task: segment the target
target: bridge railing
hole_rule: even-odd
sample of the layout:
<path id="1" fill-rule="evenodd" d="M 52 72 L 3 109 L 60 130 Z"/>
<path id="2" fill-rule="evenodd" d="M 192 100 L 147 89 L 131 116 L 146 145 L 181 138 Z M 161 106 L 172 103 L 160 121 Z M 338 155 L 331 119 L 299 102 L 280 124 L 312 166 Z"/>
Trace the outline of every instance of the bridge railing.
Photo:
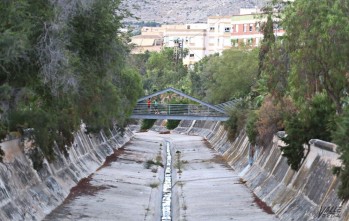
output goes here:
<path id="1" fill-rule="evenodd" d="M 149 109 L 147 104 L 145 103 L 138 103 L 134 109 L 133 114 L 134 115 L 145 115 L 152 114 L 171 115 L 182 116 L 180 115 L 199 116 L 225 116 L 225 114 L 218 111 L 212 108 L 199 104 L 158 104 L 157 107 L 152 104 Z"/>

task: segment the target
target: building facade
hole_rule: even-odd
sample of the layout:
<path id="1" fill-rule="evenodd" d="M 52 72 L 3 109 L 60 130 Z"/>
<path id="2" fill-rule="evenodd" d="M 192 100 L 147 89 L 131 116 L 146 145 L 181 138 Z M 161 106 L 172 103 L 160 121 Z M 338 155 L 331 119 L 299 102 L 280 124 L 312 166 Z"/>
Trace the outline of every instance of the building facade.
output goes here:
<path id="1" fill-rule="evenodd" d="M 262 23 L 266 21 L 266 17 L 259 13 L 259 9 L 241 9 L 240 15 L 228 16 L 209 16 L 206 23 L 196 24 L 172 25 L 163 25 L 160 27 L 143 27 L 140 35 L 132 37 L 132 43 L 136 46 L 131 53 L 144 53 L 146 50 L 151 51 L 159 51 L 164 47 L 171 47 L 175 49 L 175 53 L 178 53 L 178 58 L 183 59 L 183 64 L 190 66 L 202 59 L 203 57 L 217 53 L 221 54 L 225 50 L 234 47 L 239 47 L 243 46 L 252 47 L 258 47 L 263 39 L 263 34 L 261 28 Z M 285 33 L 281 28 L 276 26 L 274 29 L 275 36 L 281 36 Z M 187 52 L 186 56 L 181 56 L 181 52 Z"/>

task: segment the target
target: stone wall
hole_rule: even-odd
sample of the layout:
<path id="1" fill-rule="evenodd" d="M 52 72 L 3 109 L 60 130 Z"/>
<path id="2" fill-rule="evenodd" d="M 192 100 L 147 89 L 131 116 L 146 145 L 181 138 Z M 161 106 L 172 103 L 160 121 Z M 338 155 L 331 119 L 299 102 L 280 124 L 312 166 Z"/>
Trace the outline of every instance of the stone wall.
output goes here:
<path id="1" fill-rule="evenodd" d="M 276 135 L 269 147 L 261 148 L 254 148 L 253 157 L 251 153 L 251 146 L 246 135 L 242 133 L 233 141 L 229 141 L 228 137 L 223 125 L 219 122 L 187 121 L 183 121 L 175 131 L 195 135 L 199 135 L 205 138 L 212 144 L 213 148 L 223 155 L 231 167 L 239 173 L 250 189 L 274 211 L 281 220 L 349 220 L 349 211 L 348 202 L 343 202 L 338 198 L 336 193 L 339 183 L 339 179 L 331 173 L 333 166 L 340 165 L 339 157 L 337 153 L 333 152 L 335 149 L 335 145 L 323 141 L 315 140 L 311 140 L 311 145 L 310 152 L 298 172 L 293 171 L 287 164 L 287 159 L 281 155 L 280 146 L 284 145 Z M 341 207 L 340 217 L 328 217 L 322 214 L 325 209 L 331 207 L 337 209 Z"/>
<path id="2" fill-rule="evenodd" d="M 130 130 L 126 130 L 122 137 L 120 131 L 115 128 L 108 138 L 103 132 L 96 136 L 84 134 L 83 130 L 76 133 L 74 144 L 69 150 L 69 155 L 65 156 L 56 147 L 55 150 L 56 159 L 51 164 L 44 160 L 43 168 L 38 171 L 33 169 L 32 162 L 27 155 L 29 145 L 27 145 L 19 139 L 4 142 L 0 145 L 5 152 L 4 163 L 0 163 L 0 220 L 41 220 L 50 212 L 59 205 L 60 205 L 70 192 L 71 187 L 75 186 L 81 179 L 88 176 L 103 164 L 107 156 L 112 154 L 114 150 L 124 145 L 133 135 Z"/>

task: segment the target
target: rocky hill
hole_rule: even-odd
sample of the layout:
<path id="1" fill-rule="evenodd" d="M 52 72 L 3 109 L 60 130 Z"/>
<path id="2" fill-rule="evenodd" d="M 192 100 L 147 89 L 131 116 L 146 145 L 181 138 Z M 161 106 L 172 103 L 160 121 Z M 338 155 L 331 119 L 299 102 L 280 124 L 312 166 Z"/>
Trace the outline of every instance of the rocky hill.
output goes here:
<path id="1" fill-rule="evenodd" d="M 261 7 L 268 0 L 146 0 L 142 1 L 136 0 L 125 0 L 124 5 L 134 16 L 140 19 L 137 21 L 150 22 L 154 22 L 162 24 L 199 23 L 206 22 L 208 16 L 212 16 L 221 15 L 219 16 L 238 14 L 240 8 Z M 131 22 L 136 22 L 136 18 L 128 18 L 124 21 Z"/>

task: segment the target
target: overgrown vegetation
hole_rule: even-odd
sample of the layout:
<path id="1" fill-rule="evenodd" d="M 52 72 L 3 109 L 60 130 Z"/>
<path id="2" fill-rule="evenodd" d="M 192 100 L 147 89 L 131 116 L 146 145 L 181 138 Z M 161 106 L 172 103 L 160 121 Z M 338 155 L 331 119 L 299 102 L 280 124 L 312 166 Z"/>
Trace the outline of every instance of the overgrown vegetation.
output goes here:
<path id="1" fill-rule="evenodd" d="M 0 161 L 2 164 L 5 153 L 0 145 Z"/>
<path id="2" fill-rule="evenodd" d="M 265 36 L 258 51 L 254 50 L 241 48 L 224 51 L 222 55 L 215 54 L 204 58 L 190 70 L 186 82 L 190 89 L 189 94 L 214 104 L 236 99 L 242 100 L 230 112 L 230 118 L 225 124 L 229 132 L 229 138 L 234 139 L 244 128 L 252 145 L 267 147 L 276 132 L 282 130 L 286 130 L 286 135 L 283 139 L 286 145 L 283 149 L 283 153 L 292 169 L 296 170 L 300 168 L 310 149 L 308 141 L 315 138 L 327 141 L 333 141 L 338 144 L 343 166 L 335 171 L 341 178 L 341 184 L 339 194 L 342 199 L 349 199 L 349 148 L 347 144 L 348 132 L 348 102 L 347 93 L 349 86 L 349 26 L 344 24 L 349 24 L 349 3 L 338 0 L 327 0 L 323 1 L 309 0 L 288 1 L 274 0 L 264 8 L 263 20 L 261 28 Z M 276 27 L 282 28 L 287 32 L 282 36 L 276 36 Z"/>
<path id="3" fill-rule="evenodd" d="M 189 92 L 189 83 L 188 79 L 187 68 L 183 64 L 181 59 L 177 60 L 173 59 L 174 51 L 172 48 L 166 48 L 159 52 L 151 52 L 144 55 L 134 55 L 132 61 L 139 69 L 142 74 L 143 82 L 143 86 L 145 93 L 149 94 L 169 87 L 173 87 L 185 92 Z"/>
<path id="4" fill-rule="evenodd" d="M 276 39 L 266 37 L 261 47 L 259 68 L 260 72 L 258 83 L 253 89 L 254 94 L 252 101 L 263 100 L 257 108 L 258 121 L 251 119 L 257 129 L 257 139 L 253 130 L 249 136 L 251 141 L 256 140 L 256 144 L 265 145 L 264 141 L 268 141 L 277 130 L 285 129 L 286 135 L 282 140 L 287 144 L 282 149 L 292 169 L 298 170 L 310 149 L 308 141 L 315 138 L 334 142 L 339 145 L 339 149 L 343 163 L 342 167 L 334 170 L 341 178 L 339 196 L 343 199 L 349 199 L 349 163 L 348 158 L 349 154 L 347 145 L 348 131 L 346 124 L 347 111 L 346 107 L 348 103 L 347 94 L 349 83 L 348 77 L 349 63 L 349 27 L 340 25 L 348 22 L 349 3 L 338 0 L 327 0 L 323 1 L 309 0 L 303 0 L 288 2 L 274 0 L 267 10 L 267 16 L 273 18 L 282 17 L 281 25 L 286 30 L 285 37 Z M 265 29 L 264 36 L 271 36 L 271 30 Z M 274 23 L 279 19 L 272 19 Z"/>
<path id="5" fill-rule="evenodd" d="M 216 104 L 243 97 L 248 95 L 252 86 L 256 80 L 258 67 L 258 50 L 254 49 L 244 48 L 235 49 L 224 50 L 222 56 L 212 55 L 203 59 L 199 62 L 195 64 L 194 70 L 190 72 L 192 90 L 191 92 L 193 95 L 212 103 Z"/>
<path id="6" fill-rule="evenodd" d="M 178 127 L 178 126 L 181 121 L 182 120 L 167 120 L 166 127 L 167 129 L 172 130 Z"/>
<path id="7" fill-rule="evenodd" d="M 117 122 L 120 127 L 124 125 L 125 120 L 132 110 L 134 104 L 141 93 L 141 80 L 136 70 L 126 65 L 125 59 L 128 55 L 128 50 L 126 46 L 126 39 L 119 31 L 124 13 L 118 9 L 120 1 L 116 0 L 87 1 L 75 0 L 67 2 L 62 0 L 56 1 L 38 1 L 16 0 L 12 1 L 0 1 L 0 29 L 2 34 L 0 38 L 0 106 L 1 110 L 0 125 L 0 135 L 3 139 L 10 131 L 18 131 L 22 134 L 26 131 L 32 131 L 28 135 L 42 151 L 45 156 L 50 160 L 54 159 L 53 146 L 57 144 L 64 153 L 73 140 L 73 132 L 79 129 L 81 119 L 87 126 L 88 132 L 98 132 L 102 129 L 110 128 Z"/>
<path id="8" fill-rule="evenodd" d="M 151 165 L 161 166 L 159 167 L 164 167 L 163 163 L 161 161 L 157 160 L 155 161 L 151 160 L 147 160 L 144 164 L 144 167 L 147 169 L 149 169 L 153 166 Z"/>
<path id="9" fill-rule="evenodd" d="M 153 126 L 156 121 L 156 119 L 143 119 L 141 123 L 141 131 L 145 131 L 149 129 Z"/>

